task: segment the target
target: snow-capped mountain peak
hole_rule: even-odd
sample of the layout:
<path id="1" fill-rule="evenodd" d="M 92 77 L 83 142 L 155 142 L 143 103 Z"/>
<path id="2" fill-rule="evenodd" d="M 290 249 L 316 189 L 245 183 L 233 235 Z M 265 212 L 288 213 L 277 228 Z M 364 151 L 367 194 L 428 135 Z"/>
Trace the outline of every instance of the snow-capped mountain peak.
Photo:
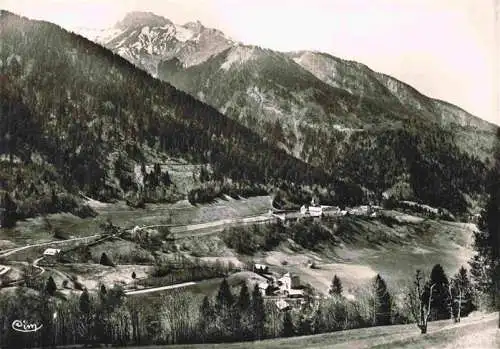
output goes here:
<path id="1" fill-rule="evenodd" d="M 155 73 L 159 62 L 177 58 L 185 68 L 186 67 L 199 64 L 230 47 L 236 43 L 219 30 L 205 27 L 200 21 L 190 22 L 183 25 L 177 25 L 168 19 L 149 12 L 131 12 L 126 15 L 124 19 L 118 22 L 112 29 L 94 30 L 86 28 L 80 28 L 73 30 L 91 40 L 103 45 L 148 71 Z"/>

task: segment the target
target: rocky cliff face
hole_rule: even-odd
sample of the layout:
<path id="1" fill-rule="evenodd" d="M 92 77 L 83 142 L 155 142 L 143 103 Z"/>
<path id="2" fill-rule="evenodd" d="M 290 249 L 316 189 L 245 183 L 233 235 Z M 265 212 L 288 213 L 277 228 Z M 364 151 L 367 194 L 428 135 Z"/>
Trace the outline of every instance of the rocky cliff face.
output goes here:
<path id="1" fill-rule="evenodd" d="M 356 62 L 347 61 L 322 53 L 312 52 L 289 53 L 298 64 L 324 82 L 332 86 L 341 88 L 351 93 L 380 99 L 390 104 L 399 103 L 413 113 L 422 114 L 433 117 L 444 125 L 453 124 L 469 127 L 474 127 L 480 130 L 492 131 L 494 127 L 489 123 L 451 104 L 425 96 L 412 87 L 390 76 L 376 72 L 364 65 Z"/>

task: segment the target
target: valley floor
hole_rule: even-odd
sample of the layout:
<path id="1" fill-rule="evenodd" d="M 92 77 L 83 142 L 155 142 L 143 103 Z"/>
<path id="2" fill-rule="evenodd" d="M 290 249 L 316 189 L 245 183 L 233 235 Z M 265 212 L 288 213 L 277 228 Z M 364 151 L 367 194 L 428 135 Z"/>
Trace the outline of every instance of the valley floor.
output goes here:
<path id="1" fill-rule="evenodd" d="M 417 269 L 427 270 L 434 264 L 440 263 L 451 274 L 472 257 L 472 238 L 476 225 L 433 220 L 407 215 L 394 211 L 384 211 L 384 215 L 392 217 L 395 224 L 387 225 L 381 220 L 365 219 L 361 217 L 346 217 L 343 241 L 337 247 L 325 246 L 319 253 L 302 249 L 297 250 L 286 244 L 274 250 L 255 254 L 251 259 L 258 263 L 263 263 L 282 272 L 291 272 L 323 294 L 327 294 L 333 274 L 341 277 L 346 295 L 351 295 L 379 273 L 387 280 L 394 292 L 407 286 L 408 280 Z M 194 206 L 184 201 L 173 204 L 148 205 L 146 209 L 139 210 L 129 208 L 122 203 L 112 204 L 102 204 L 96 208 L 100 215 L 95 218 L 81 219 L 68 214 L 49 215 L 46 219 L 37 218 L 20 222 L 16 229 L 0 229 L 1 256 L 14 261 L 24 262 L 30 258 L 34 260 L 41 257 L 43 250 L 53 244 L 66 247 L 83 239 L 94 239 L 99 236 L 100 224 L 110 218 L 123 228 L 168 226 L 178 241 L 179 246 L 184 253 L 195 252 L 204 262 L 231 262 L 237 266 L 249 260 L 249 256 L 242 256 L 227 247 L 218 234 L 229 226 L 238 226 L 269 221 L 273 216 L 268 213 L 271 201 L 269 195 L 239 200 L 230 199 L 218 200 L 211 204 Z M 123 283 L 128 286 L 133 282 L 131 275 L 134 271 L 139 279 L 147 278 L 152 268 L 153 255 L 133 243 L 118 239 L 93 246 L 94 255 L 100 255 L 104 251 L 114 251 L 109 255 L 119 261 L 117 268 L 109 268 L 94 264 L 85 265 L 75 264 L 68 270 L 58 265 L 51 269 L 77 274 L 85 287 L 93 290 L 100 281 L 106 284 Z M 63 229 L 72 239 L 57 242 L 48 226 Z M 128 256 L 133 252 L 140 252 L 148 258 L 149 263 L 137 265 Z M 158 284 L 157 291 L 166 291 L 173 286 L 169 284 Z M 58 285 L 67 279 L 59 273 L 54 276 Z M 323 226 L 327 229 L 334 229 L 335 223 L 324 221 Z M 316 267 L 311 269 L 311 261 L 315 261 Z M 9 277 L 16 276 L 13 269 Z"/>

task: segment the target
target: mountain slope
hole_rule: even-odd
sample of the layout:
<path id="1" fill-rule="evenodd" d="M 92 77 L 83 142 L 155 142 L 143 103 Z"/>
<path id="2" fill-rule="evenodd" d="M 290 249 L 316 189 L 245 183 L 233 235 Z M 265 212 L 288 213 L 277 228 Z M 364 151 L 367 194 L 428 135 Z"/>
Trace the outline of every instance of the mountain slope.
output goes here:
<path id="1" fill-rule="evenodd" d="M 281 183 L 332 183 L 332 179 L 323 171 L 306 164 L 265 142 L 256 134 L 188 95 L 138 69 L 121 57 L 82 37 L 68 32 L 53 24 L 29 20 L 2 10 L 0 17 L 0 124 L 0 151 L 2 168 L 0 181 L 4 190 L 11 193 L 18 202 L 50 196 L 51 190 L 73 192 L 83 191 L 88 195 L 101 199 L 124 198 L 128 192 L 143 194 L 146 190 L 139 187 L 136 178 L 143 176 L 157 199 L 171 199 L 180 188 L 172 188 L 168 176 L 162 168 L 156 166 L 153 172 L 146 169 L 136 171 L 143 165 L 163 164 L 173 158 L 181 158 L 192 164 L 208 164 L 200 181 L 215 183 L 216 187 L 232 186 L 235 192 L 259 193 Z"/>
<path id="2" fill-rule="evenodd" d="M 444 125 L 451 124 L 474 127 L 480 130 L 492 131 L 494 127 L 489 123 L 468 113 L 460 108 L 446 102 L 430 98 L 422 94 L 410 86 L 390 76 L 376 72 L 364 65 L 356 62 L 343 60 L 324 53 L 303 51 L 288 54 L 301 66 L 329 85 L 347 90 L 354 94 L 361 94 L 368 97 L 381 98 L 385 103 L 392 104 L 400 103 L 411 111 L 423 115 L 427 115 Z"/>
<path id="3" fill-rule="evenodd" d="M 127 33 L 127 41 L 119 35 L 114 39 L 93 38 L 112 50 L 180 89 L 213 106 L 226 115 L 255 131 L 265 140 L 274 144 L 293 156 L 339 177 L 355 181 L 376 194 L 379 199 L 383 191 L 394 192 L 395 187 L 411 187 L 404 197 L 463 212 L 471 197 L 482 192 L 482 179 L 486 170 L 484 162 L 491 153 L 494 126 L 452 105 L 426 97 L 411 87 L 391 77 L 378 73 L 359 63 L 342 60 L 322 53 L 308 52 L 283 53 L 246 45 L 229 40 L 222 45 L 191 45 L 192 50 L 186 55 L 182 48 L 189 43 L 189 39 L 179 47 L 177 39 L 159 39 L 160 50 L 152 54 L 136 49 L 144 46 L 143 39 L 135 40 Z M 149 37 L 158 37 L 166 26 L 173 32 L 181 27 L 171 23 L 161 28 L 143 19 L 151 14 L 132 13 L 133 25 L 124 26 L 122 21 L 115 27 L 130 33 L 146 30 Z M 206 42 L 217 43 L 222 34 L 218 31 L 206 29 Z M 154 60 L 153 68 L 143 62 Z"/>
<path id="4" fill-rule="evenodd" d="M 240 60 L 241 53 L 250 59 L 249 47 L 228 38 L 220 30 L 205 28 L 200 22 L 177 25 L 167 19 L 148 12 L 131 12 L 113 28 L 96 34 L 83 29 L 78 29 L 82 34 L 100 43 L 153 73 L 159 74 L 158 65 L 161 61 L 178 60 L 184 69 L 203 63 L 229 48 L 234 47 L 224 68 L 227 71 L 230 65 L 244 63 L 247 59 Z M 289 57 L 299 65 L 320 80 L 333 87 L 337 87 L 361 98 L 374 98 L 385 104 L 394 105 L 402 105 L 407 112 L 416 112 L 444 125 L 454 124 L 464 126 L 472 126 L 484 131 L 492 131 L 494 126 L 448 103 L 426 97 L 407 84 L 384 74 L 375 72 L 364 65 L 356 62 L 343 60 L 323 53 L 303 51 L 290 53 L 272 52 L 275 54 Z M 143 62 L 149 59 L 154 60 L 156 65 L 148 69 Z"/>
<path id="5" fill-rule="evenodd" d="M 161 63 L 159 67 L 159 77 L 172 82 L 176 86 L 219 108 L 223 112 L 243 124 L 257 131 L 263 138 L 276 144 L 295 156 L 342 178 L 347 178 L 366 187 L 378 196 L 385 191 L 401 184 L 409 185 L 412 190 L 408 198 L 451 209 L 456 212 L 464 212 L 468 199 L 462 195 L 482 192 L 482 181 L 486 168 L 476 157 L 474 152 L 464 152 L 470 146 L 464 142 L 463 133 L 477 141 L 489 141 L 490 132 L 449 124 L 447 120 L 437 121 L 430 112 L 421 114 L 401 102 L 394 100 L 388 89 L 378 83 L 387 101 L 374 95 L 359 96 L 319 80 L 286 55 L 256 47 L 238 46 L 229 49 L 196 66 L 183 68 L 173 60 Z M 487 143 L 482 146 L 487 153 Z"/>
<path id="6" fill-rule="evenodd" d="M 418 123 L 425 128 L 439 128 L 460 136 L 453 140 L 462 152 L 484 159 L 490 154 L 493 137 L 494 126 L 450 104 L 428 98 L 409 86 L 395 79 L 372 71 L 361 64 L 332 59 L 328 68 L 338 71 L 327 76 L 336 77 L 337 81 L 326 78 L 292 55 L 238 44 L 196 66 L 182 67 L 174 58 L 163 62 L 158 65 L 158 76 L 214 106 L 231 117 L 254 129 L 266 138 L 282 127 L 284 134 L 283 148 L 295 156 L 310 162 L 309 155 L 318 150 L 306 148 L 312 143 L 306 137 L 308 131 L 322 130 L 328 133 L 350 134 L 371 129 L 388 130 L 406 126 L 411 122 Z"/>

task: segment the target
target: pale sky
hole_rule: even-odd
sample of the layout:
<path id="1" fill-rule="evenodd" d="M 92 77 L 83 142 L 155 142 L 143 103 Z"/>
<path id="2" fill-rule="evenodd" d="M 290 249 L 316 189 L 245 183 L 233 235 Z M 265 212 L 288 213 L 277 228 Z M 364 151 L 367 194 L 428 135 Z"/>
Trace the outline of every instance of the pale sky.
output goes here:
<path id="1" fill-rule="evenodd" d="M 484 119 L 500 124 L 500 111 L 496 103 L 499 93 L 498 87 L 500 56 L 495 57 L 495 14 L 495 0 L 137 0 L 0 0 L 0 7 L 28 17 L 47 20 L 68 28 L 80 27 L 101 28 L 110 27 L 123 18 L 127 12 L 137 10 L 154 12 L 180 24 L 190 21 L 199 20 L 206 26 L 220 29 L 235 40 L 277 50 L 288 51 L 307 49 L 326 52 L 339 57 L 358 61 L 377 71 L 391 75 L 411 85 L 424 94 L 451 102 Z M 499 34 L 500 24 L 496 27 Z"/>

